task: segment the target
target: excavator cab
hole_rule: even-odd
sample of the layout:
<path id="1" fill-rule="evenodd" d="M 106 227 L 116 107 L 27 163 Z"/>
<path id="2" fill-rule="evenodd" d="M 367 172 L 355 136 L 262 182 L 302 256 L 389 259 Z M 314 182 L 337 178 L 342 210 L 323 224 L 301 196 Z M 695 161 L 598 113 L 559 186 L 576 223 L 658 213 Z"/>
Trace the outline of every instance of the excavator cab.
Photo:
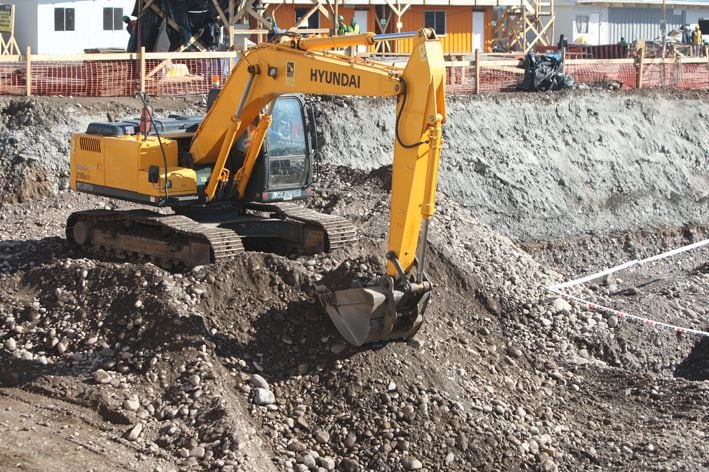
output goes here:
<path id="1" fill-rule="evenodd" d="M 264 137 L 263 145 L 259 154 L 245 193 L 240 198 L 245 201 L 264 203 L 305 199 L 311 195 L 311 188 L 316 176 L 315 170 L 318 153 L 318 145 L 313 110 L 301 94 L 286 94 L 275 99 L 270 109 L 271 123 Z M 232 177 L 241 168 L 249 148 L 252 143 L 258 123 L 257 118 L 232 146 L 226 165 Z M 208 102 L 210 108 L 220 89 L 215 88 L 210 91 Z"/>
<path id="2" fill-rule="evenodd" d="M 302 96 L 294 95 L 286 95 L 276 99 L 271 112 L 272 121 L 264 139 L 263 145 L 244 196 L 245 200 L 257 202 L 272 202 L 304 199 L 311 195 L 311 187 L 315 179 L 314 169 L 317 152 L 317 143 L 312 116 Z M 248 132 L 243 134 L 233 147 L 230 159 L 237 170 L 241 166 L 252 136 Z M 255 124 L 250 128 L 255 129 Z"/>

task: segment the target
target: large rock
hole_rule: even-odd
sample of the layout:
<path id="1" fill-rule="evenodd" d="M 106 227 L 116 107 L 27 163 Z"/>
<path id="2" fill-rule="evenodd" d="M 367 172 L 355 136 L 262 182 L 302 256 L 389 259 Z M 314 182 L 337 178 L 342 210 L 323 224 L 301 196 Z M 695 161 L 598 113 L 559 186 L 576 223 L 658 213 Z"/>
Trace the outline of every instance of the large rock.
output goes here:
<path id="1" fill-rule="evenodd" d="M 254 388 L 253 402 L 258 405 L 269 405 L 275 403 L 275 396 L 271 390 L 264 388 Z"/>
<path id="2" fill-rule="evenodd" d="M 553 301 L 552 305 L 554 309 L 555 313 L 568 315 L 571 314 L 572 306 L 565 300 L 561 298 L 558 298 Z"/>

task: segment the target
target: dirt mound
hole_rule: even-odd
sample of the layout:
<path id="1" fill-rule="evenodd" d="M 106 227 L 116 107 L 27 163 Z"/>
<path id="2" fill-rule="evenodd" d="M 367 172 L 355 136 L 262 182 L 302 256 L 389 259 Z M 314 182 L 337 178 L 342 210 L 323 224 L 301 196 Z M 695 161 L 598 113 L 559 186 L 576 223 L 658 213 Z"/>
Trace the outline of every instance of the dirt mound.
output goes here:
<path id="1" fill-rule="evenodd" d="M 21 129 L 25 132 L 27 127 L 32 127 L 41 126 L 45 127 L 62 124 L 69 125 L 76 123 L 66 113 L 62 113 L 55 107 L 46 102 L 29 99 L 19 99 L 10 102 L 0 110 L 0 125 L 10 130 L 14 130 Z"/>
<path id="2" fill-rule="evenodd" d="M 24 201 L 46 197 L 56 192 L 59 180 L 68 178 L 68 159 L 59 157 L 68 155 L 69 143 L 67 131 L 75 121 L 66 114 L 58 113 L 55 107 L 33 100 L 15 100 L 7 103 L 0 110 L 0 166 L 2 173 L 0 180 L 1 201 Z"/>
<path id="3" fill-rule="evenodd" d="M 0 372 L 4 382 L 97 411 L 111 427 L 114 437 L 144 454 L 187 467 L 262 470 L 271 466 L 280 470 L 322 468 L 329 470 L 469 469 L 492 470 L 525 468 L 590 470 L 597 467 L 675 468 L 680 462 L 701 468 L 707 450 L 700 437 L 663 436 L 662 431 L 695 430 L 707 406 L 700 386 L 670 377 L 685 356 L 693 364 L 701 353 L 690 341 L 676 342 L 660 332 L 646 332 L 628 323 L 614 324 L 583 307 L 548 298 L 543 286 L 561 277 L 479 222 L 463 208 L 443 196 L 431 230 L 428 274 L 436 286 L 425 324 L 415 340 L 356 348 L 345 345 L 313 297 L 314 284 L 331 281 L 332 274 L 367 279 L 381 274 L 385 266 L 371 254 L 384 254 L 387 213 L 386 169 L 369 174 L 325 167 L 312 205 L 357 220 L 360 237 L 347 251 L 294 259 L 252 252 L 232 263 L 202 267 L 186 273 L 171 273 L 152 266 L 87 260 L 52 239 L 32 243 L 36 254 L 52 248 L 56 263 L 38 257 L 29 266 L 23 259 L 9 258 L 1 279 L 2 305 Z M 691 401 L 699 416 L 662 416 L 680 400 Z M 687 272 L 691 278 L 706 276 L 695 267 Z M 637 424 L 638 417 L 656 418 L 653 423 Z M 15 242 L 14 253 L 29 243 Z M 633 424 L 634 436 L 625 432 Z"/>
<path id="4" fill-rule="evenodd" d="M 186 465 L 201 463 L 249 467 L 237 451 L 250 449 L 250 439 L 242 438 L 243 424 L 237 432 L 236 422 L 243 422 L 240 403 L 230 399 L 222 384 L 223 374 L 215 360 L 208 332 L 201 317 L 180 308 L 190 306 L 188 294 L 180 292 L 182 274 L 171 275 L 151 265 L 101 263 L 82 259 L 68 259 L 30 270 L 21 277 L 6 279 L 3 285 L 3 328 L 2 381 L 4 385 L 17 385 L 96 409 L 105 420 L 116 425 L 125 425 L 123 437 L 148 451 L 150 447 L 157 447 L 184 459 Z M 259 449 L 250 460 L 261 456 Z"/>

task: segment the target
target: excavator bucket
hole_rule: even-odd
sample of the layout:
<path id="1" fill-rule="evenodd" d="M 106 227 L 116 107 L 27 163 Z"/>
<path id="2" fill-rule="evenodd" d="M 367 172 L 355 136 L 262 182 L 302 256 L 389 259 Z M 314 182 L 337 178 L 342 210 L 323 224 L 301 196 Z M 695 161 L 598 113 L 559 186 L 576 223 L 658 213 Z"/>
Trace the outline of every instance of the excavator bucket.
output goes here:
<path id="1" fill-rule="evenodd" d="M 391 279 L 386 278 L 384 282 L 369 288 L 354 288 L 332 292 L 324 286 L 317 286 L 317 295 L 339 333 L 349 343 L 356 346 L 374 342 L 410 338 L 414 336 L 423 322 L 423 316 L 430 294 L 430 283 L 415 284 L 424 286 L 411 289 L 410 283 L 404 291 L 392 288 Z"/>

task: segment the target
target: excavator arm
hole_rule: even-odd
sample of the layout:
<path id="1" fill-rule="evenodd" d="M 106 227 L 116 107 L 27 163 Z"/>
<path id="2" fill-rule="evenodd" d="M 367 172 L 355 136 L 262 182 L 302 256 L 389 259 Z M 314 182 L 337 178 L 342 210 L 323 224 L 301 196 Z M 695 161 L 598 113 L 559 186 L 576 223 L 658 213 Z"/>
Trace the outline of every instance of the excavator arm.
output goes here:
<path id="1" fill-rule="evenodd" d="M 259 148 L 269 124 L 268 105 L 279 95 L 292 93 L 384 97 L 397 97 L 389 239 L 387 257 L 387 275 L 370 287 L 330 292 L 327 288 L 319 287 L 319 296 L 340 333 L 354 345 L 381 340 L 411 337 L 420 327 L 431 290 L 423 269 L 428 222 L 434 213 L 436 184 L 441 146 L 441 126 L 445 121 L 444 68 L 441 44 L 431 29 L 422 29 L 415 32 L 386 35 L 365 34 L 327 38 L 300 39 L 282 43 L 261 45 L 246 52 L 230 76 L 220 94 L 194 136 L 190 151 L 194 163 L 214 165 L 205 193 L 206 200 L 212 200 L 219 184 L 227 180 L 225 165 L 232 145 L 257 117 L 261 116 L 252 144 Z M 332 48 L 374 44 L 378 41 L 403 39 L 413 38 L 412 52 L 404 70 L 328 52 Z M 245 189 L 258 151 L 248 154 L 237 174 L 238 188 Z M 422 220 L 424 224 L 421 250 L 417 252 Z"/>

